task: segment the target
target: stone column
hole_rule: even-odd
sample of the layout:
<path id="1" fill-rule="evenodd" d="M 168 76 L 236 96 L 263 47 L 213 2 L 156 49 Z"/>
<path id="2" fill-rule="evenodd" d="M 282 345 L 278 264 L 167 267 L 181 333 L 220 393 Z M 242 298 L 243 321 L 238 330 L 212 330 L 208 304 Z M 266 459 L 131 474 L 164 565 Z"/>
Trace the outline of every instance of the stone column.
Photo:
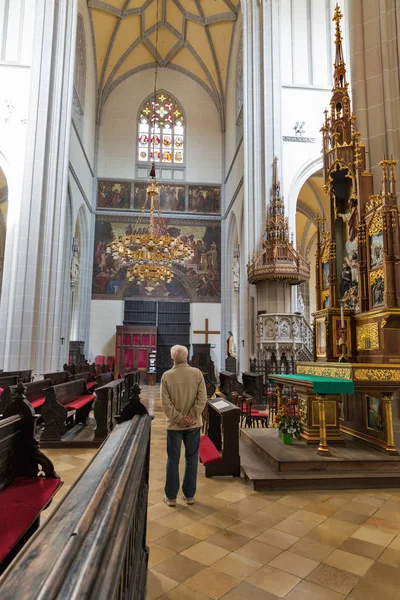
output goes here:
<path id="1" fill-rule="evenodd" d="M 349 4 L 351 59 L 351 73 L 354 111 L 358 118 L 356 126 L 361 133 L 369 158 L 369 165 L 374 175 L 375 194 L 380 191 L 380 175 L 379 162 L 385 157 L 400 158 L 400 53 L 398 47 L 398 40 L 400 36 L 400 0 L 352 0 Z M 397 179 L 400 179 L 400 166 L 397 165 Z"/>
<path id="2" fill-rule="evenodd" d="M 3 280 L 3 291 L 0 312 L 0 362 L 5 369 L 32 368 L 36 374 L 60 367 L 61 351 L 60 337 L 66 333 L 61 331 L 64 279 L 68 268 L 64 246 L 72 96 L 74 69 L 77 1 L 61 2 L 54 0 L 39 0 L 36 4 L 36 17 L 27 149 L 25 160 L 22 201 L 13 232 L 13 244 L 10 248 Z"/>

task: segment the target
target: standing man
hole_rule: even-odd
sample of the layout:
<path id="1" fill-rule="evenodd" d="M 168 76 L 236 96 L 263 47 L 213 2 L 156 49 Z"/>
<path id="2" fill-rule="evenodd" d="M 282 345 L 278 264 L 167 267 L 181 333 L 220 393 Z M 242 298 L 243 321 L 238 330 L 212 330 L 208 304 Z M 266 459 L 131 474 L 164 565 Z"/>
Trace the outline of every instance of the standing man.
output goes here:
<path id="1" fill-rule="evenodd" d="M 165 493 L 164 500 L 168 506 L 175 507 L 180 484 L 179 477 L 179 465 L 182 440 L 185 447 L 185 473 L 182 487 L 183 497 L 187 504 L 194 504 L 194 498 L 196 490 L 199 445 L 200 441 L 200 430 L 202 426 L 202 413 L 207 401 L 206 388 L 203 375 L 199 369 L 189 366 L 187 362 L 188 352 L 187 347 L 176 345 L 171 348 L 171 357 L 174 364 L 172 368 L 164 373 L 161 380 L 161 397 L 162 407 L 166 417 L 167 439 L 167 463 Z"/>

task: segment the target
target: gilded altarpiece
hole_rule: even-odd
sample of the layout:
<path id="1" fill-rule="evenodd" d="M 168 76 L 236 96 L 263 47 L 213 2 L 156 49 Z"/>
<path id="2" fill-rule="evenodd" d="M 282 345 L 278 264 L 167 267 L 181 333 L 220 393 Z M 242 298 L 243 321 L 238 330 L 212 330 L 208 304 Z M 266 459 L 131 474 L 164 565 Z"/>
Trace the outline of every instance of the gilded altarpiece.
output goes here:
<path id="1" fill-rule="evenodd" d="M 326 376 L 342 377 L 344 373 L 355 381 L 355 395 L 343 395 L 338 405 L 342 432 L 374 445 L 390 453 L 396 453 L 393 430 L 392 405 L 394 394 L 400 387 L 400 237 L 394 160 L 381 160 L 382 178 L 380 194 L 374 194 L 372 174 L 367 170 L 365 148 L 352 111 L 343 52 L 340 22 L 342 15 L 337 5 L 334 18 L 336 25 L 334 79 L 330 110 L 326 110 L 322 128 L 325 192 L 329 197 L 329 215 L 317 218 L 317 240 L 316 271 L 317 310 L 314 314 L 314 364 L 299 364 L 298 372 Z"/>

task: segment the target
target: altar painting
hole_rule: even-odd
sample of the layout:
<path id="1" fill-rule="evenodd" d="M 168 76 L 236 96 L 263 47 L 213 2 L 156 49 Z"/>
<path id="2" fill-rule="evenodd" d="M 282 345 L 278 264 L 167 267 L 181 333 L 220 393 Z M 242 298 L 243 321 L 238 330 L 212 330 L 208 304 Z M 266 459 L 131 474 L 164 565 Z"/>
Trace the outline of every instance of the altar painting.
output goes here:
<path id="1" fill-rule="evenodd" d="M 316 336 L 317 356 L 325 357 L 326 353 L 326 332 L 325 319 L 316 319 Z"/>
<path id="2" fill-rule="evenodd" d="M 367 428 L 380 432 L 383 431 L 383 424 L 381 404 L 381 400 L 382 399 L 370 396 L 365 396 L 366 406 L 366 412 Z"/>
<path id="3" fill-rule="evenodd" d="M 381 232 L 376 235 L 370 236 L 370 253 L 371 269 L 374 269 L 383 266 L 384 258 L 384 251 L 383 232 Z"/>
<path id="4" fill-rule="evenodd" d="M 219 222 L 207 222 L 172 219 L 164 221 L 168 234 L 175 238 L 179 238 L 192 249 L 193 255 L 181 264 L 173 263 L 175 276 L 170 284 L 162 282 L 153 289 L 148 289 L 150 286 L 129 281 L 127 277 L 127 266 L 123 264 L 119 257 L 114 258 L 106 245 L 120 236 L 147 233 L 149 220 L 143 217 L 139 224 L 123 218 L 118 220 L 114 217 L 98 217 L 96 221 L 92 289 L 92 298 L 97 299 L 122 299 L 126 297 L 147 297 L 189 299 L 194 302 L 219 302 L 221 282 L 220 271 L 221 228 Z"/>

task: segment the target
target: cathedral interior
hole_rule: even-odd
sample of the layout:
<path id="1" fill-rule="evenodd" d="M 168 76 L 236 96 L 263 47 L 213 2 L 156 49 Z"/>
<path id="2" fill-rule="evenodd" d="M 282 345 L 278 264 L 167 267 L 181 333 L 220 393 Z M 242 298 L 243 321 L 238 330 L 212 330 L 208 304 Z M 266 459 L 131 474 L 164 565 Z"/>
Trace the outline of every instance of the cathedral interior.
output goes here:
<path id="1" fill-rule="evenodd" d="M 400 0 L 157 0 L 0 0 L 0 597 L 5 600 L 88 598 L 151 600 L 278 600 L 398 600 L 400 575 L 400 228 L 398 188 L 400 173 Z M 172 366 L 171 346 L 187 347 L 189 364 L 201 371 L 207 397 L 202 419 L 195 504 L 178 495 L 176 506 L 164 501 L 168 438 L 160 382 Z"/>

